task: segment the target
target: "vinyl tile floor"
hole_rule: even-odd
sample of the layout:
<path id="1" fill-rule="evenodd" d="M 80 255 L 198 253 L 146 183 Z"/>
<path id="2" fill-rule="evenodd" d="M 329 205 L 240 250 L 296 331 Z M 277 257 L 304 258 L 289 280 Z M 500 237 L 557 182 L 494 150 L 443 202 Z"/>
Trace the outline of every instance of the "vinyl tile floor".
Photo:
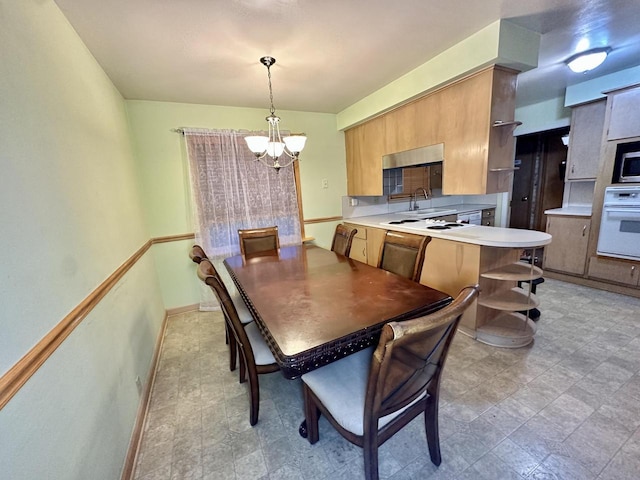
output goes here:
<path id="1" fill-rule="evenodd" d="M 628 480 L 640 478 L 640 299 L 547 279 L 537 290 L 542 312 L 534 342 L 525 348 L 505 349 L 483 345 L 460 333 L 455 336 L 444 371 L 440 402 L 440 438 L 443 461 L 438 468 L 430 462 L 421 415 L 379 449 L 381 479 L 536 480 Z M 229 372 L 221 312 L 190 312 L 169 318 L 136 463 L 134 480 L 292 479 L 327 480 L 364 478 L 362 450 L 346 441 L 322 418 L 319 443 L 312 445 L 298 435 L 298 427 L 304 416 L 300 380 L 286 380 L 279 372 L 260 376 L 260 420 L 254 428 L 249 423 L 247 384 L 238 384 L 238 372 Z"/>

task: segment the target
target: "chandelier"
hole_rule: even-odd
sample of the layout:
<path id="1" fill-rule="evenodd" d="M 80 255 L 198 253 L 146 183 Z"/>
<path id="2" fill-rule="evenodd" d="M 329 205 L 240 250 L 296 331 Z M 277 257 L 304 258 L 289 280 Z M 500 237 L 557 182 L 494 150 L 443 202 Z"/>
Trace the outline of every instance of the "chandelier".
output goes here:
<path id="1" fill-rule="evenodd" d="M 278 172 L 281 168 L 286 167 L 298 159 L 300 153 L 305 146 L 306 138 L 305 134 L 292 135 L 281 138 L 279 127 L 280 118 L 275 115 L 275 110 L 273 102 L 273 97 L 270 67 L 276 62 L 275 58 L 268 56 L 260 58 L 260 62 L 267 67 L 270 99 L 270 114 L 265 118 L 268 123 L 268 136 L 257 136 L 255 135 L 244 137 L 248 147 L 258 160 L 267 166 L 273 168 Z M 280 159 L 283 154 L 286 155 L 282 164 L 280 163 Z"/>

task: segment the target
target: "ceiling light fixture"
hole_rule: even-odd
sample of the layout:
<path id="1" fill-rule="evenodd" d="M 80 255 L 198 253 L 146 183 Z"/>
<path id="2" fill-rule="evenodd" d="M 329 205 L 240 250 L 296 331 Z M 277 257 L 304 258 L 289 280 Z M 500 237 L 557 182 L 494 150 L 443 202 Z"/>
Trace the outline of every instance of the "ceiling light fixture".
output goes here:
<path id="1" fill-rule="evenodd" d="M 611 50 L 611 47 L 602 47 L 593 49 L 576 54 L 566 60 L 565 62 L 572 71 L 578 73 L 585 73 L 597 67 L 602 64 Z"/>
<path id="2" fill-rule="evenodd" d="M 286 167 L 299 159 L 299 155 L 306 143 L 306 136 L 302 134 L 291 135 L 283 138 L 281 138 L 279 127 L 280 118 L 275 115 L 275 110 L 273 102 L 273 97 L 270 67 L 276 62 L 275 58 L 268 56 L 260 58 L 260 62 L 267 67 L 270 99 L 270 114 L 265 118 L 268 123 L 268 136 L 261 136 L 253 135 L 244 137 L 248 147 L 262 163 L 274 169 L 278 172 L 280 168 Z M 282 165 L 279 160 L 283 153 L 288 157 L 287 161 Z M 270 159 L 266 159 L 267 155 Z"/>

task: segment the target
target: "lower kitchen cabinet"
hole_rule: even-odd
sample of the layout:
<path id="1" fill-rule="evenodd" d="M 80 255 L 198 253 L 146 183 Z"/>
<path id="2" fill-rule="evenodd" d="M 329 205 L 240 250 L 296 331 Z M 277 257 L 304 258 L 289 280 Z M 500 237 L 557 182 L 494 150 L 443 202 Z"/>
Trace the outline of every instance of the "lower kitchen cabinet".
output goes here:
<path id="1" fill-rule="evenodd" d="M 587 217 L 556 216 L 548 215 L 546 231 L 553 236 L 552 243 L 544 247 L 544 269 L 578 275 L 584 275 L 585 271 L 587 251 L 591 220 Z"/>
<path id="2" fill-rule="evenodd" d="M 349 227 L 358 229 L 358 231 L 353 239 L 349 257 L 353 259 L 373 266 L 377 266 L 379 254 L 386 230 L 377 228 L 368 228 L 358 225 L 344 223 Z"/>
<path id="3" fill-rule="evenodd" d="M 621 260 L 607 259 L 600 257 L 591 257 L 589 264 L 588 275 L 589 278 L 604 280 L 635 287 L 640 284 L 640 264 L 633 262 L 626 262 Z"/>
<path id="4" fill-rule="evenodd" d="M 381 249 L 384 239 L 387 230 L 378 228 L 367 228 L 367 263 L 372 266 L 376 266 L 377 267 Z"/>
<path id="5" fill-rule="evenodd" d="M 363 263 L 367 263 L 367 244 L 366 240 L 367 236 L 366 228 L 361 226 L 345 223 L 345 226 L 357 229 L 357 232 L 353 239 L 349 257 L 355 260 L 359 261 Z"/>

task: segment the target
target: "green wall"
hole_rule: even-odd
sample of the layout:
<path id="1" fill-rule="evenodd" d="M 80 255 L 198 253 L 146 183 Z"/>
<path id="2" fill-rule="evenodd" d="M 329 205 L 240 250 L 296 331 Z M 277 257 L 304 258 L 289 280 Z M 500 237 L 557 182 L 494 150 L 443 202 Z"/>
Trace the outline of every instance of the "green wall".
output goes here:
<path id="1" fill-rule="evenodd" d="M 0 0 L 0 66 L 0 222 L 3 228 L 0 237 L 0 375 L 5 373 L 69 313 L 148 240 L 123 99 L 52 0 L 10 2 Z M 70 335 L 0 412 L 0 477 L 13 480 L 54 479 L 119 479 L 139 404 L 135 377 L 146 379 L 164 311 L 152 254 L 147 253 Z"/>
<path id="2" fill-rule="evenodd" d="M 515 115 L 515 119 L 524 123 L 517 128 L 513 134 L 517 136 L 565 127 L 570 125 L 571 109 L 564 106 L 564 96 L 541 102 L 516 108 Z"/>
<path id="3" fill-rule="evenodd" d="M 451 82 L 492 64 L 497 64 L 521 71 L 525 71 L 537 66 L 540 35 L 525 29 L 505 20 L 498 20 L 482 29 L 411 71 L 338 113 L 337 118 L 338 129 L 343 130 L 421 95 L 428 91 Z"/>
<path id="4" fill-rule="evenodd" d="M 258 109 L 144 101 L 126 101 L 132 139 L 137 156 L 137 166 L 142 183 L 143 201 L 149 224 L 150 236 L 155 237 L 193 232 L 187 163 L 183 136 L 171 130 L 182 127 L 247 130 L 263 130 L 266 126 L 265 117 L 268 113 L 265 96 L 265 109 Z M 278 111 L 283 128 L 307 133 L 307 145 L 301 155 L 300 170 L 304 217 L 308 219 L 341 216 L 341 199 L 346 193 L 346 170 L 343 132 L 337 131 L 335 115 L 329 114 L 288 111 Z M 185 262 L 192 241 L 162 243 L 153 247 L 165 304 L 169 309 L 199 302 L 199 290 L 192 266 Z M 329 247 L 336 222 L 307 225 L 307 236 L 313 236 L 320 246 Z M 328 189 L 322 189 L 322 179 L 328 179 Z"/>
<path id="5" fill-rule="evenodd" d="M 599 98 L 605 98 L 604 92 L 611 90 L 633 85 L 640 83 L 640 65 L 598 77 L 592 79 L 566 88 L 565 105 L 568 107 L 595 100 Z"/>

